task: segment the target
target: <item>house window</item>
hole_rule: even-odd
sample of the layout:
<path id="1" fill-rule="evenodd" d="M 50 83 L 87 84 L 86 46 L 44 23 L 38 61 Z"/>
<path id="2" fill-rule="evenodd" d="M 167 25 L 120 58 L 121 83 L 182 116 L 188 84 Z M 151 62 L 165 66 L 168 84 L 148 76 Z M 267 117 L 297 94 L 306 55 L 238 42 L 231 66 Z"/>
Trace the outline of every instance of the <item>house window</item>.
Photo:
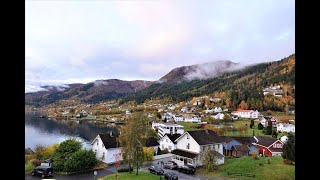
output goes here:
<path id="1" fill-rule="evenodd" d="M 168 139 L 166 139 L 166 142 L 168 142 Z"/>
<path id="2" fill-rule="evenodd" d="M 162 143 L 162 149 L 164 149 L 164 145 Z"/>
<path id="3" fill-rule="evenodd" d="M 220 149 L 220 144 L 218 144 L 218 149 Z"/>
<path id="4" fill-rule="evenodd" d="M 173 149 L 172 148 L 172 146 L 169 146 L 169 150 Z"/>
<path id="5" fill-rule="evenodd" d="M 94 150 L 97 155 L 97 150 L 96 149 Z"/>
<path id="6" fill-rule="evenodd" d="M 187 134 L 187 139 L 189 139 L 189 134 Z"/>
<path id="7" fill-rule="evenodd" d="M 186 149 L 190 149 L 190 143 L 187 143 L 186 148 Z"/>
<path id="8" fill-rule="evenodd" d="M 99 144 L 99 140 L 97 140 L 97 147 Z"/>
<path id="9" fill-rule="evenodd" d="M 105 152 L 103 152 L 102 159 L 103 160 L 105 160 Z"/>

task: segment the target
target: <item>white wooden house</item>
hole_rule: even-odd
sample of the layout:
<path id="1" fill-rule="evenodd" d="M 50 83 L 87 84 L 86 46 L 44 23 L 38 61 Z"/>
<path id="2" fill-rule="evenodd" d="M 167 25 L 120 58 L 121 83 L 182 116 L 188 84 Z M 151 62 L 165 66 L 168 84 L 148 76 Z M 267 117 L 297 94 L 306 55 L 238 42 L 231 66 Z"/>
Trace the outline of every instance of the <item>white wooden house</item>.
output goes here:
<path id="1" fill-rule="evenodd" d="M 180 166 L 185 165 L 191 165 L 197 167 L 203 165 L 202 160 L 202 153 L 206 150 L 213 150 L 217 157 L 217 164 L 224 164 L 223 145 L 224 139 L 217 135 L 214 131 L 210 130 L 201 130 L 197 131 L 190 131 L 186 132 L 179 137 L 175 140 L 176 144 L 176 149 L 171 152 L 173 154 L 172 159 L 174 161 Z"/>
<path id="2" fill-rule="evenodd" d="M 182 135 L 180 134 L 166 134 L 158 141 L 159 143 L 159 148 L 162 150 L 166 149 L 170 152 L 175 149 L 176 149 L 176 144 L 175 140 Z"/>

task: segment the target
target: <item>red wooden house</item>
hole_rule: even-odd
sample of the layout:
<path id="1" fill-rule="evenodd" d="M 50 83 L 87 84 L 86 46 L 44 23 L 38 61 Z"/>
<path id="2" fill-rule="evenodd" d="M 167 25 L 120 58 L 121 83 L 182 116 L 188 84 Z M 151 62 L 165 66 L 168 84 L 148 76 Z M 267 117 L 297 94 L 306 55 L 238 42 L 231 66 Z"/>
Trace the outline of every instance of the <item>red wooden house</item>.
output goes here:
<path id="1" fill-rule="evenodd" d="M 281 155 L 283 152 L 283 143 L 279 140 L 275 139 L 277 138 L 262 136 L 254 136 L 256 142 L 252 144 L 256 145 L 259 151 L 259 154 L 261 154 L 264 156 L 272 156 Z"/>

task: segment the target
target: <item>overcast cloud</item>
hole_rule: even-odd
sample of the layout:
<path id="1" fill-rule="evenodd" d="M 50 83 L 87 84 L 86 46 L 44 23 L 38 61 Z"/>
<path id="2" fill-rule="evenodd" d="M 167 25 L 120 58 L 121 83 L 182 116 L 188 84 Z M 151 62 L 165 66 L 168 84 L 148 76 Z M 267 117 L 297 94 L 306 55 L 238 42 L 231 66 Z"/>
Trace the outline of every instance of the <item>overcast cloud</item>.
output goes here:
<path id="1" fill-rule="evenodd" d="M 139 0 L 127 1 L 123 0 L 87 1 L 83 0 L 75 1 L 38 1 L 26 0 L 26 53 L 25 57 L 26 65 L 26 92 L 38 91 L 41 85 L 57 85 L 69 83 L 85 83 L 100 79 L 109 79 L 114 78 L 126 80 L 142 79 L 147 80 L 158 80 L 172 69 L 176 67 L 220 60 L 230 60 L 237 63 L 246 64 L 279 60 L 295 52 L 295 2 L 291 0 L 242 0 L 204 0 L 200 1 L 156 0 Z"/>

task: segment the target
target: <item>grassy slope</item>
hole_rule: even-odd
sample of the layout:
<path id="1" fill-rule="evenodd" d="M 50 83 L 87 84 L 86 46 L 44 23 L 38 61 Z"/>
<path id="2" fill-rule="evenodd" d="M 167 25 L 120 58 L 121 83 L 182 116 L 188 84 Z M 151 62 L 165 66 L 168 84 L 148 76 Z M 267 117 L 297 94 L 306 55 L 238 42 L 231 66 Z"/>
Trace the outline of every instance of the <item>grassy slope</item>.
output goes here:
<path id="1" fill-rule="evenodd" d="M 35 167 L 30 161 L 26 164 L 25 165 L 25 174 L 28 174 L 32 172 L 32 171 Z"/>
<path id="2" fill-rule="evenodd" d="M 160 178 L 160 176 L 145 172 L 139 172 L 139 176 L 138 174 L 137 176 L 135 172 L 132 172 L 131 174 L 127 172 L 122 172 L 124 173 L 118 173 L 118 180 L 159 180 Z M 115 179 L 115 175 L 117 174 L 112 174 L 107 176 L 105 176 L 104 178 L 100 178 L 97 180 L 106 180 Z"/>
<path id="3" fill-rule="evenodd" d="M 198 169 L 196 173 L 198 175 L 206 177 L 232 177 L 227 175 L 228 171 L 229 172 L 248 173 L 256 175 L 256 178 L 246 177 L 234 177 L 238 179 L 251 180 L 266 180 L 289 179 L 295 179 L 295 166 L 283 164 L 282 157 L 271 157 L 271 164 L 267 164 L 266 158 L 264 156 L 258 160 L 255 160 L 250 156 L 247 157 L 238 158 L 230 159 L 226 159 L 225 164 L 220 166 L 218 172 L 212 172 L 208 173 L 202 168 Z M 264 165 L 259 166 L 260 163 Z"/>

